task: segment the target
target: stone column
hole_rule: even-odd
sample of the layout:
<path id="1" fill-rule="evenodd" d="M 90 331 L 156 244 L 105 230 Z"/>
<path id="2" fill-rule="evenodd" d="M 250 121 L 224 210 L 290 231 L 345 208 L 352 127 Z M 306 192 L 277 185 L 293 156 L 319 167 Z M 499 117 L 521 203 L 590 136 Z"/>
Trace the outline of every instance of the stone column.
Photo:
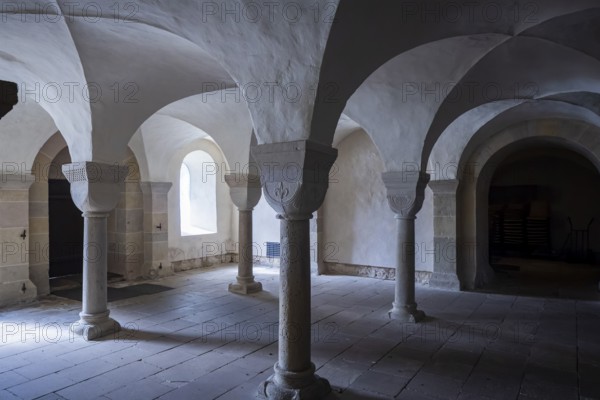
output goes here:
<path id="1" fill-rule="evenodd" d="M 30 279 L 29 263 L 31 258 L 42 258 L 41 250 L 29 242 L 29 188 L 34 181 L 35 176 L 27 174 L 2 174 L 0 176 L 0 307 L 33 300 L 37 297 L 37 289 Z"/>
<path id="2" fill-rule="evenodd" d="M 144 233 L 144 262 L 143 275 L 152 278 L 170 275 L 174 273 L 173 268 L 169 260 L 168 251 L 168 229 L 169 225 L 168 214 L 168 192 L 172 186 L 172 182 L 141 182 L 140 185 L 143 195 L 144 219 L 143 225 Z"/>
<path id="3" fill-rule="evenodd" d="M 421 208 L 424 200 L 425 189 L 429 178 L 428 174 L 411 171 L 412 172 L 384 172 L 382 177 L 387 190 L 388 201 L 397 221 L 397 242 L 395 298 L 392 309 L 388 312 L 389 317 L 404 322 L 418 322 L 425 317 L 424 312 L 417 309 L 415 298 L 415 223 L 416 215 Z"/>
<path id="4" fill-rule="evenodd" d="M 260 200 L 261 194 L 260 176 L 256 175 L 235 173 L 226 175 L 225 179 L 230 189 L 230 193 L 232 200 L 238 209 L 239 223 L 238 274 L 236 278 L 236 282 L 229 284 L 229 291 L 240 294 L 248 294 L 258 292 L 262 290 L 262 283 L 254 281 L 253 270 L 253 227 L 252 222 L 253 210 Z"/>
<path id="5" fill-rule="evenodd" d="M 107 257 L 108 253 L 107 232 L 107 221 L 110 211 L 116 207 L 128 169 L 127 167 L 89 162 L 78 162 L 63 165 L 63 173 L 71 184 L 71 195 L 76 206 L 83 212 L 84 222 L 84 249 L 82 293 L 82 308 L 79 321 L 71 325 L 71 330 L 75 333 L 81 335 L 87 340 L 92 340 L 119 331 L 121 326 L 109 316 L 110 312 L 107 307 Z"/>
<path id="6" fill-rule="evenodd" d="M 265 197 L 280 219 L 281 247 L 279 310 L 279 347 L 278 360 L 274 367 L 274 374 L 263 383 L 260 388 L 261 394 L 269 399 L 323 399 L 330 393 L 331 389 L 328 381 L 314 374 L 315 367 L 310 358 L 311 340 L 311 297 L 310 218 L 323 202 L 328 186 L 328 173 L 337 155 L 337 149 L 310 141 L 290 142 L 260 145 L 252 148 L 253 153 L 261 168 L 261 176 Z"/>
<path id="7" fill-rule="evenodd" d="M 456 198 L 459 180 L 438 180 L 429 182 L 429 186 L 433 192 L 434 242 L 435 255 L 433 269 L 433 273 L 429 283 L 429 287 L 458 291 L 460 290 L 460 282 L 457 273 L 457 213 Z"/>

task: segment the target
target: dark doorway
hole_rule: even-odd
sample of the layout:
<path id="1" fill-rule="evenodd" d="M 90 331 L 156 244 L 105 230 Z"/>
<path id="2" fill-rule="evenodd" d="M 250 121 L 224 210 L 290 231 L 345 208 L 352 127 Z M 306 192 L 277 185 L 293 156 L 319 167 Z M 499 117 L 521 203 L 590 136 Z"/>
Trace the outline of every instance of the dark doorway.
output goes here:
<path id="1" fill-rule="evenodd" d="M 82 212 L 74 205 L 70 192 L 70 183 L 66 180 L 48 180 L 49 200 L 49 272 L 50 278 L 65 276 L 70 275 L 81 274 L 83 269 L 83 221 Z"/>
<path id="2" fill-rule="evenodd" d="M 579 154 L 569 149 L 547 144 L 513 153 L 498 165 L 490 185 L 488 201 L 489 247 L 490 264 L 495 271 L 496 280 L 485 287 L 486 291 L 521 295 L 586 299 L 599 299 L 598 284 L 600 277 L 600 215 L 600 176 L 594 164 Z"/>
<path id="3" fill-rule="evenodd" d="M 498 166 L 491 183 L 489 193 L 489 240 L 491 257 L 519 257 L 555 260 L 593 264 L 600 262 L 600 207 L 600 176 L 595 166 L 579 154 L 567 149 L 546 145 L 515 153 L 508 157 Z"/>

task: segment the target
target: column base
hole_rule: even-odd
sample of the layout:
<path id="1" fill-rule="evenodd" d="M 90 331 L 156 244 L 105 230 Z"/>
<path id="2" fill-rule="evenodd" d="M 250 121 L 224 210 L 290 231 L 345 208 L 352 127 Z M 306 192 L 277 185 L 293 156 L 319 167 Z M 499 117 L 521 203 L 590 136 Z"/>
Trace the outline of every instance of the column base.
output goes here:
<path id="1" fill-rule="evenodd" d="M 425 318 L 425 313 L 422 311 L 417 309 L 416 305 L 412 306 L 398 306 L 394 303 L 392 309 L 388 313 L 389 318 L 402 322 L 411 323 L 417 323 L 421 321 Z"/>
<path id="2" fill-rule="evenodd" d="M 434 272 L 431 277 L 429 281 L 429 287 L 433 288 L 454 291 L 460 291 L 460 281 L 455 273 L 448 273 Z"/>
<path id="3" fill-rule="evenodd" d="M 119 332 L 121 328 L 120 324 L 116 321 L 108 317 L 109 311 L 99 314 L 86 314 L 80 313 L 81 319 L 70 326 L 70 330 L 74 333 L 81 336 L 86 340 L 93 340 L 112 334 Z"/>
<path id="4" fill-rule="evenodd" d="M 315 366 L 311 362 L 311 368 L 305 371 L 297 372 L 285 371 L 279 368 L 278 362 L 274 367 L 275 373 L 259 386 L 259 395 L 270 400 L 318 400 L 325 399 L 331 392 L 331 386 L 327 380 L 314 374 Z"/>
<path id="5" fill-rule="evenodd" d="M 228 290 L 233 293 L 241 294 L 245 295 L 255 293 L 262 291 L 262 284 L 253 280 L 253 279 L 249 282 L 243 281 L 238 278 L 238 282 L 229 284 Z"/>

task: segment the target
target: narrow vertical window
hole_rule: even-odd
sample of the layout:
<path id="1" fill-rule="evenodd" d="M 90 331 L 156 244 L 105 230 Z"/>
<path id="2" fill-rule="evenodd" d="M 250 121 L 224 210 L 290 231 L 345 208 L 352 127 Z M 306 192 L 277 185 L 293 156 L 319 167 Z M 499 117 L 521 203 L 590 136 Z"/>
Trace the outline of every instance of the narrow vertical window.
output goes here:
<path id="1" fill-rule="evenodd" d="M 186 156 L 183 161 L 180 172 L 180 204 L 181 234 L 185 236 L 217 233 L 216 175 L 217 167 L 213 158 L 207 153 L 203 151 L 194 151 Z"/>

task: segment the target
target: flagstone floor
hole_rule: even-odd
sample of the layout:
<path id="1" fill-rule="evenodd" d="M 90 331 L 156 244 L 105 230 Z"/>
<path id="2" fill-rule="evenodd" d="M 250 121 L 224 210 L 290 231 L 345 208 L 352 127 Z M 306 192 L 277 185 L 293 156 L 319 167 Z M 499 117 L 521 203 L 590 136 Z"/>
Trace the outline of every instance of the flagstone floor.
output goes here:
<path id="1" fill-rule="evenodd" d="M 314 276 L 312 291 L 313 344 L 312 357 L 320 375 L 328 379 L 333 387 L 332 399 L 521 399 L 600 399 L 600 303 L 593 301 L 431 290 L 426 287 L 417 287 L 418 306 L 428 314 L 427 321 L 416 326 L 388 320 L 387 313 L 392 303 L 394 282 L 343 276 Z M 266 291 L 246 297 L 229 293 L 226 286 L 237 275 L 234 264 L 207 269 L 188 271 L 151 282 L 174 288 L 165 292 L 110 302 L 111 314 L 125 329 L 118 335 L 91 342 L 69 335 L 68 324 L 77 320 L 80 302 L 52 296 L 33 304 L 0 310 L 0 399 L 200 399 L 255 399 L 259 383 L 270 375 L 277 356 L 277 325 L 278 269 L 256 266 L 255 275 Z"/>

